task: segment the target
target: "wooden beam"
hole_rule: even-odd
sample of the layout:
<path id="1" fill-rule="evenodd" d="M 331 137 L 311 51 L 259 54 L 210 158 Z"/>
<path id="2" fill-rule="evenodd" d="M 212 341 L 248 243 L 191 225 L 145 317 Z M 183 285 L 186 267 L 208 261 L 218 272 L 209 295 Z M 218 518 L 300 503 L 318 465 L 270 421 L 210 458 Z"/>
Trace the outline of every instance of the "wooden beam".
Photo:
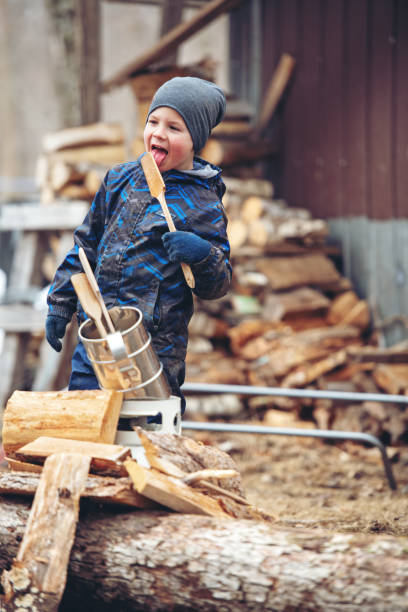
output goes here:
<path id="1" fill-rule="evenodd" d="M 222 508 L 218 502 L 210 497 L 193 490 L 179 479 L 167 476 L 153 468 L 147 469 L 137 464 L 135 460 L 127 459 L 125 465 L 134 486 L 138 493 L 163 505 L 177 512 L 192 514 L 198 514 L 216 517 L 223 517 L 225 518 L 229 516 Z"/>
<path id="2" fill-rule="evenodd" d="M 50 455 L 57 453 L 74 453 L 86 455 L 91 458 L 90 470 L 94 473 L 112 476 L 119 475 L 126 477 L 127 473 L 122 464 L 125 458 L 131 457 L 130 448 L 118 445 L 83 441 L 68 439 L 56 438 L 48 436 L 41 436 L 33 441 L 18 449 L 15 455 L 17 459 L 33 463 L 43 464 Z"/>
<path id="3" fill-rule="evenodd" d="M 134 73 L 142 70 L 154 62 L 157 61 L 175 49 L 182 43 L 222 14 L 230 10 L 243 1 L 241 0 L 214 0 L 204 6 L 191 20 L 181 23 L 173 29 L 156 43 L 152 48 L 137 59 L 126 66 L 115 75 L 102 83 L 102 91 L 107 92 L 114 88 L 124 84 Z"/>
<path id="4" fill-rule="evenodd" d="M 69 557 L 74 540 L 79 511 L 79 498 L 85 486 L 89 468 L 90 458 L 83 455 L 62 453 L 54 455 L 47 460 L 36 492 L 24 536 L 17 555 L 10 570 L 3 573 L 2 579 L 7 609 L 22 609 L 22 602 L 32 610 L 56 611 L 65 587 Z"/>
<path id="5" fill-rule="evenodd" d="M 52 204 L 45 206 L 33 204 L 5 204 L 1 206 L 0 213 L 0 231 L 12 231 L 16 230 L 27 231 L 39 231 L 62 230 L 74 229 L 81 224 L 86 214 L 89 210 L 89 204 L 82 201 L 72 201 L 66 207 L 59 204 Z"/>
<path id="6" fill-rule="evenodd" d="M 98 121 L 100 116 L 100 6 L 100 0 L 77 0 L 78 27 L 80 86 L 80 98 L 81 120 L 82 124 L 92 123 Z"/>

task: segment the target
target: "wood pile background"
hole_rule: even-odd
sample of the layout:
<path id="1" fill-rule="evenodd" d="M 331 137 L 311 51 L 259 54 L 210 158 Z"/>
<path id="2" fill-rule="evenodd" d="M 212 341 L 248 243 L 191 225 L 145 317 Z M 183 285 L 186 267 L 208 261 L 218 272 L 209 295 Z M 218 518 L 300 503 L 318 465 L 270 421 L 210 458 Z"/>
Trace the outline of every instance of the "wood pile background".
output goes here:
<path id="1" fill-rule="evenodd" d="M 232 250 L 233 278 L 232 290 L 226 297 L 215 301 L 196 300 L 196 311 L 191 322 L 186 381 L 193 382 L 394 394 L 408 394 L 408 342 L 384 349 L 380 330 L 376 329 L 368 302 L 358 297 L 349 280 L 341 274 L 341 255 L 339 247 L 328 245 L 328 226 L 324 220 L 312 218 L 308 210 L 290 207 L 285 201 L 273 199 L 273 184 L 263 180 L 244 180 L 226 177 L 227 190 L 225 204 L 229 220 L 229 236 Z M 354 403 L 279 397 L 257 397 L 247 398 L 224 394 L 194 396 L 188 399 L 189 415 L 234 418 L 250 416 L 260 418 L 272 426 L 314 425 L 320 428 L 362 431 L 378 436 L 386 443 L 394 444 L 408 441 L 408 413 L 404 405 L 374 402 Z"/>
<path id="2" fill-rule="evenodd" d="M 123 126 L 119 123 L 111 123 L 101 122 L 57 131 L 44 135 L 42 143 L 43 154 L 38 158 L 36 173 L 36 182 L 41 192 L 41 203 L 48 204 L 58 199 L 81 200 L 92 201 L 107 170 L 115 164 L 123 162 L 127 160 L 125 137 Z"/>

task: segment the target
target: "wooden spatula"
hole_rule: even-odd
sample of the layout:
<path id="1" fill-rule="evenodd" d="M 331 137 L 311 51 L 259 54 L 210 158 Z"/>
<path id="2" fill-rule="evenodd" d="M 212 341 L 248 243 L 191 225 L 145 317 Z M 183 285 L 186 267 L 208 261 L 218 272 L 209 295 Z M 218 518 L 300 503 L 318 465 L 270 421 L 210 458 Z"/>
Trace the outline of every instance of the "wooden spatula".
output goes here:
<path id="1" fill-rule="evenodd" d="M 85 253 L 84 249 L 81 246 L 79 249 L 79 257 L 84 270 L 90 285 L 95 297 L 99 304 L 106 322 L 108 326 L 110 333 L 115 333 L 115 328 L 112 321 L 102 297 L 100 290 L 93 272 Z"/>
<path id="2" fill-rule="evenodd" d="M 151 195 L 159 200 L 163 212 L 169 229 L 171 232 L 176 231 L 176 229 L 165 199 L 165 184 L 159 169 L 153 156 L 149 151 L 142 157 L 141 162 L 142 166 Z M 190 288 L 195 288 L 195 281 L 191 269 L 187 264 L 182 262 L 181 265 L 186 282 Z"/>
<path id="3" fill-rule="evenodd" d="M 107 331 L 102 321 L 102 315 L 103 317 L 102 309 L 87 278 L 86 274 L 82 273 L 71 275 L 71 281 L 82 307 L 89 318 L 94 322 L 99 334 L 102 338 L 106 338 L 107 334 Z"/>

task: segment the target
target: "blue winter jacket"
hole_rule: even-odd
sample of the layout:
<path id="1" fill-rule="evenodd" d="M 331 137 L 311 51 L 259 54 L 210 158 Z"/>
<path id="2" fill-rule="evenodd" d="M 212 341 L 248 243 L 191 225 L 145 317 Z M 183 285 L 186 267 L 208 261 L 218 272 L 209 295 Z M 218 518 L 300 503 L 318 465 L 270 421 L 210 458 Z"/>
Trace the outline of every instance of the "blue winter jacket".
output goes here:
<path id="1" fill-rule="evenodd" d="M 57 314 L 69 319 L 77 309 L 80 322 L 85 318 L 70 280 L 71 275 L 83 271 L 78 256 L 78 248 L 83 247 L 94 272 L 104 300 L 108 308 L 128 305 L 137 307 L 143 312 L 145 328 L 151 333 L 153 345 L 168 374 L 174 393 L 184 378 L 184 365 L 188 336 L 187 327 L 193 312 L 192 291 L 186 284 L 180 265 L 170 262 L 161 238 L 168 228 L 158 200 L 151 197 L 140 162 L 140 160 L 116 166 L 107 173 L 83 223 L 74 233 L 74 246 L 58 269 L 48 295 L 49 314 Z M 195 280 L 194 294 L 203 299 L 221 298 L 228 290 L 231 278 L 230 251 L 226 231 L 227 221 L 221 200 L 226 188 L 220 176 L 220 169 L 196 157 L 192 171 L 171 170 L 163 173 L 166 188 L 165 197 L 177 230 L 192 231 L 212 244 L 211 251 L 205 259 L 191 266 Z M 178 378 L 177 384 L 171 380 Z"/>

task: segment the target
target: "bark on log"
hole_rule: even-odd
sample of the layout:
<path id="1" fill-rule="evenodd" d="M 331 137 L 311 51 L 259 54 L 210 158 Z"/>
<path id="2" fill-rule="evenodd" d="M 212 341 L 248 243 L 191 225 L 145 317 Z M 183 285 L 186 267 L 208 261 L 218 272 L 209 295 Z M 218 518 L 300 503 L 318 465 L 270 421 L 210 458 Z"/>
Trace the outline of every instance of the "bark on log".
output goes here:
<path id="1" fill-rule="evenodd" d="M 183 516 L 160 512 L 103 513 L 90 511 L 80 518 L 70 560 L 67 586 L 59 608 L 60 612 L 162 611 L 167 610 L 240 612 L 278 610 L 301 610 L 307 612 L 337 612 L 346 609 L 350 612 L 391 610 L 395 612 L 406 610 L 408 591 L 406 573 L 408 558 L 408 538 L 367 534 L 333 533 L 315 530 L 284 529 L 278 526 L 256 521 L 221 519 L 189 515 Z M 29 509 L 26 503 L 3 500 L 0 510 L 0 570 L 10 565 L 24 531 Z"/>

